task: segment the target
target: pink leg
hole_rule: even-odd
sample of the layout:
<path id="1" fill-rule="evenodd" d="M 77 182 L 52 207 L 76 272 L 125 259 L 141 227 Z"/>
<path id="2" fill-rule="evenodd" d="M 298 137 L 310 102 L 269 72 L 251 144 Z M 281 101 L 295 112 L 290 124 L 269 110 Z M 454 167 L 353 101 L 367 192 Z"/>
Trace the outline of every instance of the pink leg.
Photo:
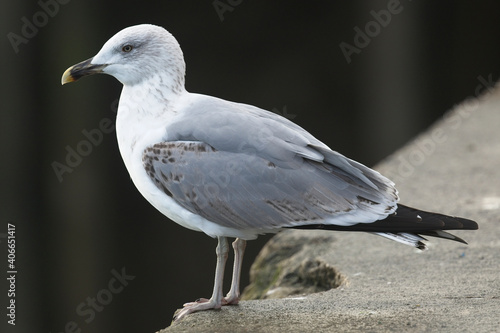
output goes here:
<path id="1" fill-rule="evenodd" d="M 228 256 L 228 243 L 226 237 L 218 237 L 218 244 L 216 249 L 217 259 L 214 288 L 212 296 L 209 300 L 201 299 L 198 301 L 184 304 L 184 308 L 174 315 L 173 321 L 177 321 L 181 319 L 185 316 L 191 313 L 211 309 L 220 309 L 222 305 L 223 292 L 222 291 L 223 280 L 225 264 Z"/>
<path id="2" fill-rule="evenodd" d="M 226 296 L 222 300 L 222 305 L 233 305 L 238 304 L 240 295 L 240 280 L 243 257 L 246 245 L 246 240 L 238 238 L 232 243 L 232 245 L 235 253 L 233 269 L 232 281 L 230 290 Z"/>

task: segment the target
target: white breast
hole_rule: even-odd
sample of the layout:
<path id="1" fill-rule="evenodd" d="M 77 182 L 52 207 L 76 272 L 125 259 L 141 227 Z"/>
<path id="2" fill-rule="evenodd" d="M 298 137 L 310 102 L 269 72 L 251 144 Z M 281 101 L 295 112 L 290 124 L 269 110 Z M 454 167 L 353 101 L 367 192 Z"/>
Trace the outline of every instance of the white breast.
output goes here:
<path id="1" fill-rule="evenodd" d="M 122 158 L 133 182 L 145 199 L 168 218 L 181 225 L 192 230 L 201 231 L 213 237 L 218 236 L 238 237 L 247 239 L 256 238 L 253 232 L 248 233 L 220 226 L 186 210 L 158 188 L 147 174 L 143 166 L 142 159 L 143 151 L 147 147 L 163 141 L 169 124 L 175 120 L 177 113 L 183 110 L 168 109 L 163 96 L 156 95 L 149 92 L 147 97 L 143 92 L 136 92 L 141 89 L 136 86 L 130 87 L 125 86 L 121 95 L 116 122 L 117 139 Z M 182 101 L 176 101 L 176 106 L 183 105 Z M 177 96 L 176 98 L 183 99 L 188 96 Z M 184 95 L 190 95 L 186 91 Z"/>

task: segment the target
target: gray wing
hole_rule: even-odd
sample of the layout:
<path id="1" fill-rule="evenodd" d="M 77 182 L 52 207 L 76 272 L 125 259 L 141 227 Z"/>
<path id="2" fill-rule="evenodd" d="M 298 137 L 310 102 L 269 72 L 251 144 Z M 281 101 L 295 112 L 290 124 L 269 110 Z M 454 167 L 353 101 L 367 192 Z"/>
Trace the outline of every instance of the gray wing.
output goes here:
<path id="1" fill-rule="evenodd" d="M 370 186 L 363 186 L 355 176 L 334 165 L 303 159 L 302 166 L 295 168 L 281 168 L 268 160 L 255 154 L 247 154 L 218 151 L 206 143 L 198 142 L 177 141 L 160 143 L 146 149 L 143 156 L 143 164 L 148 174 L 157 186 L 184 208 L 222 226 L 243 230 L 248 229 L 270 230 L 282 227 L 321 223 L 343 225 L 366 222 L 372 222 L 390 213 L 392 208 L 385 203 L 380 203 L 381 196 Z M 372 179 L 373 183 L 381 186 L 377 179 Z"/>
<path id="2" fill-rule="evenodd" d="M 381 219 L 394 212 L 397 206 L 398 196 L 393 183 L 378 173 L 333 151 L 299 126 L 280 116 L 252 106 L 230 102 L 202 95 L 194 95 L 196 100 L 166 130 L 164 141 L 147 148 L 143 155 L 144 167 L 156 185 L 186 209 L 220 225 L 238 229 L 260 229 L 265 230 L 298 225 L 323 223 L 347 226 L 358 223 L 368 223 Z"/>

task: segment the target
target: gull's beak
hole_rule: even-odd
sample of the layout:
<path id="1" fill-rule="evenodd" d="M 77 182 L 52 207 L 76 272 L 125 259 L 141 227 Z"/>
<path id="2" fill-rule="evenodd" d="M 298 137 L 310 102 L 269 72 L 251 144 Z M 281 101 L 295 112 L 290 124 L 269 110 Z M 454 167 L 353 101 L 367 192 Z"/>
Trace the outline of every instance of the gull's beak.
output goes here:
<path id="1" fill-rule="evenodd" d="M 61 81 L 61 84 L 64 85 L 64 84 L 76 81 L 82 77 L 94 74 L 101 73 L 107 65 L 101 65 L 91 64 L 93 57 L 68 68 L 63 74 Z"/>

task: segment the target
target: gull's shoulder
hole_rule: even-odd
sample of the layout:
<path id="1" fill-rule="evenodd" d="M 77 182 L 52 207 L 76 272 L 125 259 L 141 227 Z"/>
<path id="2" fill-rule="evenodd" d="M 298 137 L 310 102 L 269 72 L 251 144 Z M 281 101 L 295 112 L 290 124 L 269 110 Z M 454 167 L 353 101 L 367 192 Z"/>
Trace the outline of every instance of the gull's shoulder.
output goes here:
<path id="1" fill-rule="evenodd" d="M 243 137 L 249 135 L 263 135 L 269 138 L 280 139 L 297 144 L 317 146 L 323 148 L 328 148 L 325 144 L 318 140 L 305 129 L 286 118 L 280 115 L 264 109 L 249 104 L 234 102 L 207 95 L 192 93 L 188 93 L 178 100 L 176 116 L 169 124 L 170 133 L 175 134 L 185 135 L 189 132 L 210 132 L 214 134 L 220 131 L 226 131 L 226 136 L 233 134 L 237 137 Z"/>
<path id="2" fill-rule="evenodd" d="M 188 92 L 176 101 L 179 119 L 197 117 L 209 117 L 226 116 L 230 120 L 247 116 L 248 117 L 259 117 L 263 119 L 273 119 L 279 122 L 289 122 L 295 126 L 299 127 L 285 118 L 271 112 L 249 104 L 235 102 L 212 96 L 195 93 L 188 93 Z"/>

